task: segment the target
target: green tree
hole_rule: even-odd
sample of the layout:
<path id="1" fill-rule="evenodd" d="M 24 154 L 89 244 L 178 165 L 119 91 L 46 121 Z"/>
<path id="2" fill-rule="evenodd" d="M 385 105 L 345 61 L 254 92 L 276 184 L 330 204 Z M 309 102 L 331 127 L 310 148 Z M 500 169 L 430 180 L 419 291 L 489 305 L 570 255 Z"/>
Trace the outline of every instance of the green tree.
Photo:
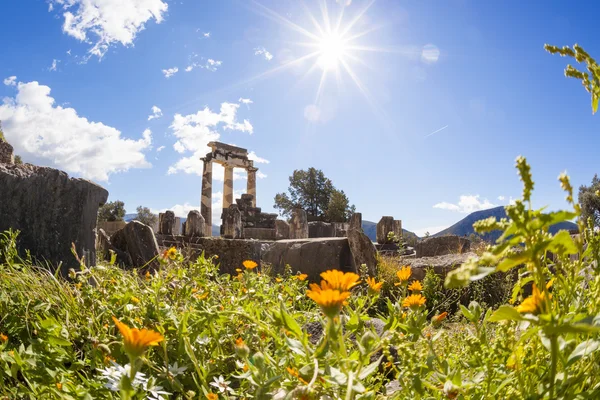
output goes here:
<path id="1" fill-rule="evenodd" d="M 18 165 L 23 163 L 21 156 L 17 155 L 15 155 L 14 158 L 14 163 Z"/>
<path id="2" fill-rule="evenodd" d="M 349 221 L 352 215 L 355 211 L 355 206 L 350 204 L 349 200 L 343 190 L 333 189 L 330 197 L 327 209 L 325 215 L 327 220 L 333 222 L 344 222 Z"/>
<path id="3" fill-rule="evenodd" d="M 600 97 L 600 67 L 594 59 L 580 46 L 576 44 L 571 48 L 567 46 L 560 48 L 559 47 L 546 44 L 545 49 L 552 54 L 558 54 L 564 57 L 566 56 L 574 58 L 579 63 L 585 63 L 586 65 L 587 72 L 581 71 L 569 64 L 567 66 L 565 70 L 565 76 L 577 79 L 579 79 L 584 87 L 591 95 L 592 112 L 595 113 L 597 110 Z"/>
<path id="4" fill-rule="evenodd" d="M 6 140 L 4 136 L 4 134 L 2 130 L 2 125 L 0 120 L 0 142 L 5 142 Z"/>
<path id="5" fill-rule="evenodd" d="M 115 221 L 123 221 L 126 211 L 124 207 L 124 203 L 118 200 L 113 202 L 109 202 L 100 207 L 98 214 L 98 221 L 101 222 L 106 221 L 110 222 Z"/>
<path id="6" fill-rule="evenodd" d="M 149 208 L 141 206 L 138 206 L 136 210 L 137 214 L 135 218 L 134 219 L 146 225 L 150 226 L 154 226 L 156 223 L 158 219 L 157 215 L 151 212 Z"/>
<path id="7" fill-rule="evenodd" d="M 600 180 L 597 174 L 593 177 L 590 187 L 583 185 L 579 187 L 578 200 L 581 207 L 581 218 L 586 221 L 591 218 L 595 226 L 600 226 Z"/>
<path id="8" fill-rule="evenodd" d="M 330 179 L 327 178 L 322 171 L 311 167 L 307 170 L 295 170 L 292 176 L 289 177 L 290 185 L 288 189 L 288 193 L 280 193 L 275 196 L 275 203 L 274 207 L 280 211 L 281 215 L 290 216 L 293 208 L 303 208 L 312 219 L 319 219 L 336 222 L 344 222 L 348 220 L 356 207 L 350 205 L 347 197 L 344 192 L 336 189 L 333 185 Z"/>
<path id="9" fill-rule="evenodd" d="M 326 177 L 322 171 L 311 167 L 307 170 L 295 170 L 292 176 L 289 177 L 290 185 L 288 189 L 289 193 L 280 193 L 275 196 L 275 203 L 274 207 L 279 210 L 282 215 L 290 216 L 293 209 L 297 207 L 304 209 L 310 216 L 317 217 L 323 217 L 328 207 L 331 194 L 334 189 L 332 182 Z"/>

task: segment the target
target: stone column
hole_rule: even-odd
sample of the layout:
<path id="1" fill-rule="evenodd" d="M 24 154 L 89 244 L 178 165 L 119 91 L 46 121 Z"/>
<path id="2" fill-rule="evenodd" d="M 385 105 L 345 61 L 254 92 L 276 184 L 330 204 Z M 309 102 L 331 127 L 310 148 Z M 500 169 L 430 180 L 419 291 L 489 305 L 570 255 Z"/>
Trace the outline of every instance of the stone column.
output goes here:
<path id="1" fill-rule="evenodd" d="M 246 193 L 252 195 L 253 197 L 252 203 L 252 207 L 256 207 L 256 173 L 259 169 L 255 167 L 248 167 L 247 170 L 247 189 Z"/>
<path id="2" fill-rule="evenodd" d="M 233 166 L 228 165 L 224 165 L 225 171 L 224 178 L 223 201 L 223 210 L 228 209 L 233 203 Z"/>
<path id="3" fill-rule="evenodd" d="M 204 166 L 203 171 L 202 185 L 201 206 L 201 213 L 205 223 L 204 227 L 205 229 L 205 236 L 209 237 L 212 236 L 212 160 L 203 157 Z"/>

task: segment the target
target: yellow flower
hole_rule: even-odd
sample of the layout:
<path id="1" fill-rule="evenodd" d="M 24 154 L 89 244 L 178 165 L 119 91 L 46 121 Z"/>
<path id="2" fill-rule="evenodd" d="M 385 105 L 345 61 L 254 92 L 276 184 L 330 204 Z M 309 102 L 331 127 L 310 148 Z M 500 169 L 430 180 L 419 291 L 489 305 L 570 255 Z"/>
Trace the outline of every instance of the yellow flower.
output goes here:
<path id="1" fill-rule="evenodd" d="M 117 319 L 117 318 L 113 316 L 113 320 L 123 337 L 125 350 L 130 356 L 138 357 L 142 355 L 149 346 L 156 346 L 160 342 L 164 340 L 164 337 L 159 333 L 151 330 L 131 328 Z"/>
<path id="2" fill-rule="evenodd" d="M 408 286 L 408 290 L 409 290 L 412 292 L 421 292 L 423 288 L 421 282 L 419 281 L 414 281 L 413 283 Z"/>
<path id="3" fill-rule="evenodd" d="M 420 294 L 412 294 L 403 300 L 402 305 L 403 307 L 407 307 L 412 309 L 415 310 L 419 308 L 425 304 L 426 300 L 426 298 Z"/>
<path id="4" fill-rule="evenodd" d="M 57 381 L 56 386 L 58 390 L 62 390 L 63 385 L 61 384 L 63 383 L 58 382 Z"/>
<path id="5" fill-rule="evenodd" d="M 245 268 L 251 270 L 257 267 L 258 265 L 257 263 L 251 260 L 247 260 L 242 263 Z"/>
<path id="6" fill-rule="evenodd" d="M 370 277 L 366 277 L 366 281 L 369 287 L 369 292 L 374 293 L 379 293 L 384 282 L 382 282 L 384 281 L 376 282 L 375 278 Z"/>
<path id="7" fill-rule="evenodd" d="M 400 282 L 395 284 L 397 286 L 406 283 L 409 279 L 411 275 L 411 267 L 409 266 L 404 266 L 399 270 L 396 272 L 397 276 Z"/>
<path id="8" fill-rule="evenodd" d="M 327 288 L 342 291 L 349 291 L 353 287 L 360 283 L 359 279 L 360 279 L 359 275 L 351 272 L 344 273 L 344 272 L 337 270 L 329 270 L 319 275 L 327 282 Z M 320 285 L 323 286 L 323 283 Z"/>
<path id="9" fill-rule="evenodd" d="M 295 377 L 303 383 L 306 384 L 308 384 L 308 382 L 301 377 L 298 371 L 293 368 L 287 367 L 286 368 L 286 369 L 290 375 L 291 375 Z"/>
<path id="10" fill-rule="evenodd" d="M 243 369 L 242 367 L 243 371 L 243 372 L 247 372 L 249 368 L 248 365 L 249 364 L 244 364 Z"/>
<path id="11" fill-rule="evenodd" d="M 133 295 L 130 299 L 131 302 L 135 304 L 139 304 L 140 303 L 140 299 L 134 296 Z"/>
<path id="12" fill-rule="evenodd" d="M 210 400 L 218 400 L 218 395 L 213 393 L 208 393 L 206 396 L 207 399 Z"/>
<path id="13" fill-rule="evenodd" d="M 0 333 L 0 342 L 4 342 L 8 341 L 8 336 L 2 333 Z"/>
<path id="14" fill-rule="evenodd" d="M 169 259 L 173 260 L 176 258 L 177 254 L 177 249 L 174 247 L 172 247 L 164 251 L 162 255 L 163 259 Z"/>
<path id="15" fill-rule="evenodd" d="M 305 281 L 308 277 L 308 275 L 306 274 L 300 274 L 296 276 L 297 279 L 301 281 Z"/>
<path id="16" fill-rule="evenodd" d="M 350 292 L 333 289 L 324 281 L 322 281 L 320 286 L 314 283 L 310 285 L 310 290 L 307 290 L 307 296 L 316 302 L 320 306 L 322 310 L 328 317 L 333 318 L 339 313 L 346 300 L 350 296 Z"/>
<path id="17" fill-rule="evenodd" d="M 201 294 L 195 294 L 194 296 L 199 300 L 203 300 L 207 298 L 209 294 L 208 292 L 205 292 Z"/>
<path id="18" fill-rule="evenodd" d="M 532 291 L 532 295 L 525 299 L 521 304 L 516 307 L 517 311 L 521 313 L 530 313 L 536 315 L 543 311 L 545 307 L 544 306 L 548 299 L 552 297 L 549 294 L 547 300 L 545 292 L 540 292 L 536 285 L 533 283 Z"/>
<path id="19" fill-rule="evenodd" d="M 279 283 L 283 281 L 283 279 L 278 277 L 275 278 L 276 282 L 278 282 Z"/>
<path id="20" fill-rule="evenodd" d="M 147 271 L 145 275 L 145 279 L 148 280 L 152 279 L 151 278 L 151 275 L 149 271 Z"/>
<path id="21" fill-rule="evenodd" d="M 82 285 L 82 283 L 76 283 L 75 286 L 77 289 L 81 289 Z"/>

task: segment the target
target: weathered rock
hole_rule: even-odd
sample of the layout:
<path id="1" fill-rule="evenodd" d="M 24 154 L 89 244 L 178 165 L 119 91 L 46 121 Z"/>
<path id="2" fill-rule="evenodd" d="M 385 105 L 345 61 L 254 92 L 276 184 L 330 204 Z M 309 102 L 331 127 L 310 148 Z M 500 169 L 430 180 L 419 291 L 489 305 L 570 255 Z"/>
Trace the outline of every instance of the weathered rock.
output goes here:
<path id="1" fill-rule="evenodd" d="M 357 229 L 362 230 L 362 214 L 360 213 L 353 213 L 350 219 L 350 225 L 348 229 L 348 230 L 353 229 Z"/>
<path id="2" fill-rule="evenodd" d="M 223 226 L 224 232 L 223 237 L 231 239 L 239 239 L 244 237 L 243 234 L 242 216 L 240 210 L 236 204 L 232 204 L 227 210 L 223 210 Z"/>
<path id="3" fill-rule="evenodd" d="M 435 273 L 443 277 L 450 271 L 458 267 L 472 257 L 478 257 L 475 253 L 468 252 L 470 253 L 454 254 L 450 254 L 432 257 L 414 258 L 406 257 L 401 259 L 399 265 L 410 265 L 412 268 L 412 274 L 411 279 L 419 280 L 423 280 L 427 268 L 433 268 Z"/>
<path id="4" fill-rule="evenodd" d="M 203 217 L 198 210 L 191 210 L 188 214 L 185 224 L 185 236 L 204 236 L 205 222 Z"/>
<path id="5" fill-rule="evenodd" d="M 159 229 L 158 233 L 168 235 L 174 234 L 175 216 L 174 211 L 167 211 L 164 213 L 159 213 Z"/>
<path id="6" fill-rule="evenodd" d="M 396 239 L 401 241 L 403 236 L 402 225 L 402 221 L 400 220 L 394 220 L 393 223 L 393 232 L 396 238 Z"/>
<path id="7" fill-rule="evenodd" d="M 9 143 L 4 141 L 0 139 L 0 164 L 4 163 L 7 164 L 13 164 L 14 162 L 14 157 L 13 148 Z"/>
<path id="8" fill-rule="evenodd" d="M 223 274 L 237 275 L 236 268 L 243 268 L 242 263 L 246 260 L 253 260 L 260 263 L 261 255 L 261 241 L 247 240 L 226 239 L 215 237 L 198 237 L 168 236 L 158 234 L 157 239 L 160 246 L 167 248 L 173 246 L 179 248 L 185 256 L 188 256 L 192 259 L 197 259 L 204 251 L 205 257 L 215 256 L 219 257 L 214 261 L 219 264 L 219 272 Z"/>
<path id="9" fill-rule="evenodd" d="M 26 164 L 19 165 L 11 164 L 0 164 L 0 232 L 10 229 L 21 231 L 17 245 L 20 252 L 24 254 L 26 250 L 30 250 L 32 256 L 40 261 L 45 260 L 54 266 L 62 262 L 61 273 L 66 276 L 70 268 L 77 268 L 79 264 L 71 252 L 71 246 L 73 242 L 79 255 L 84 254 L 88 265 L 95 265 L 96 258 L 95 247 L 95 232 L 98 208 L 107 201 L 108 193 L 105 189 L 91 182 L 81 179 L 69 178 L 65 172 L 54 169 Z"/>
<path id="10" fill-rule="evenodd" d="M 245 239 L 268 240 L 276 240 L 276 229 L 265 228 L 245 227 L 244 226 L 243 233 Z"/>
<path id="11" fill-rule="evenodd" d="M 281 220 L 279 220 L 279 219 L 275 221 L 275 232 L 276 240 L 280 240 L 289 239 L 290 237 L 290 226 L 287 221 Z"/>
<path id="12" fill-rule="evenodd" d="M 297 208 L 292 211 L 292 216 L 290 222 L 290 239 L 305 239 L 309 237 L 309 233 L 307 215 L 305 210 Z"/>
<path id="13" fill-rule="evenodd" d="M 382 244 L 389 243 L 388 236 L 389 232 L 394 232 L 394 221 L 393 217 L 389 216 L 383 216 L 377 224 L 376 229 L 376 237 L 377 243 Z"/>
<path id="14" fill-rule="evenodd" d="M 119 249 L 112 244 L 112 240 L 110 238 L 103 229 L 98 229 L 97 231 L 96 250 L 98 258 L 105 261 L 111 261 L 111 256 L 110 251 L 114 252 L 116 256 L 116 264 L 125 267 L 129 267 L 133 265 L 133 262 L 130 255 L 125 251 Z M 119 240 L 120 235 L 116 235 L 115 239 Z"/>
<path id="15" fill-rule="evenodd" d="M 416 257 L 430 257 L 448 254 L 452 254 L 468 252 L 470 251 L 470 240 L 466 238 L 453 235 L 446 235 L 448 236 L 433 237 L 420 241 L 416 246 Z"/>
<path id="16" fill-rule="evenodd" d="M 160 265 L 158 260 L 159 250 L 155 235 L 150 227 L 136 220 L 130 222 L 121 230 L 115 233 L 111 239 L 112 245 L 118 249 L 129 254 L 131 261 L 130 266 L 138 268 L 145 267 L 152 269 L 158 269 Z"/>
<path id="17" fill-rule="evenodd" d="M 333 222 L 331 223 L 334 227 L 335 235 L 335 237 L 347 237 L 347 231 L 349 230 L 350 224 L 347 222 Z"/>
<path id="18" fill-rule="evenodd" d="M 286 264 L 290 265 L 294 273 L 299 272 L 304 273 L 308 275 L 308 279 L 314 282 L 320 281 L 320 274 L 326 270 L 335 269 L 347 272 L 356 272 L 347 238 L 316 238 L 314 239 L 284 240 L 263 244 L 261 258 L 263 262 L 271 264 L 274 275 L 284 273 Z"/>
<path id="19" fill-rule="evenodd" d="M 358 270 L 362 264 L 366 264 L 370 276 L 377 276 L 377 252 L 371 240 L 363 233 L 362 229 L 350 229 L 347 233 L 347 237 L 354 263 L 354 264 Z"/>
<path id="20" fill-rule="evenodd" d="M 309 238 L 333 237 L 337 236 L 335 230 L 335 225 L 321 221 L 313 221 L 308 223 L 309 234 Z"/>

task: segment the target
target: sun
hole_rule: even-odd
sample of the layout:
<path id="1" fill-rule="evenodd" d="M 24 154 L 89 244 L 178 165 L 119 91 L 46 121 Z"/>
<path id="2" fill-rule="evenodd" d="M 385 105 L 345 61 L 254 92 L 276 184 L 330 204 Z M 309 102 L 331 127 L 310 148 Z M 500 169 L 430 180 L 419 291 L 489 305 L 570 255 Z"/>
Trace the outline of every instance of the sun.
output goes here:
<path id="1" fill-rule="evenodd" d="M 342 37 L 337 33 L 330 33 L 320 38 L 318 42 L 319 56 L 317 61 L 320 67 L 324 70 L 330 70 L 337 69 L 347 52 L 346 43 Z"/>

